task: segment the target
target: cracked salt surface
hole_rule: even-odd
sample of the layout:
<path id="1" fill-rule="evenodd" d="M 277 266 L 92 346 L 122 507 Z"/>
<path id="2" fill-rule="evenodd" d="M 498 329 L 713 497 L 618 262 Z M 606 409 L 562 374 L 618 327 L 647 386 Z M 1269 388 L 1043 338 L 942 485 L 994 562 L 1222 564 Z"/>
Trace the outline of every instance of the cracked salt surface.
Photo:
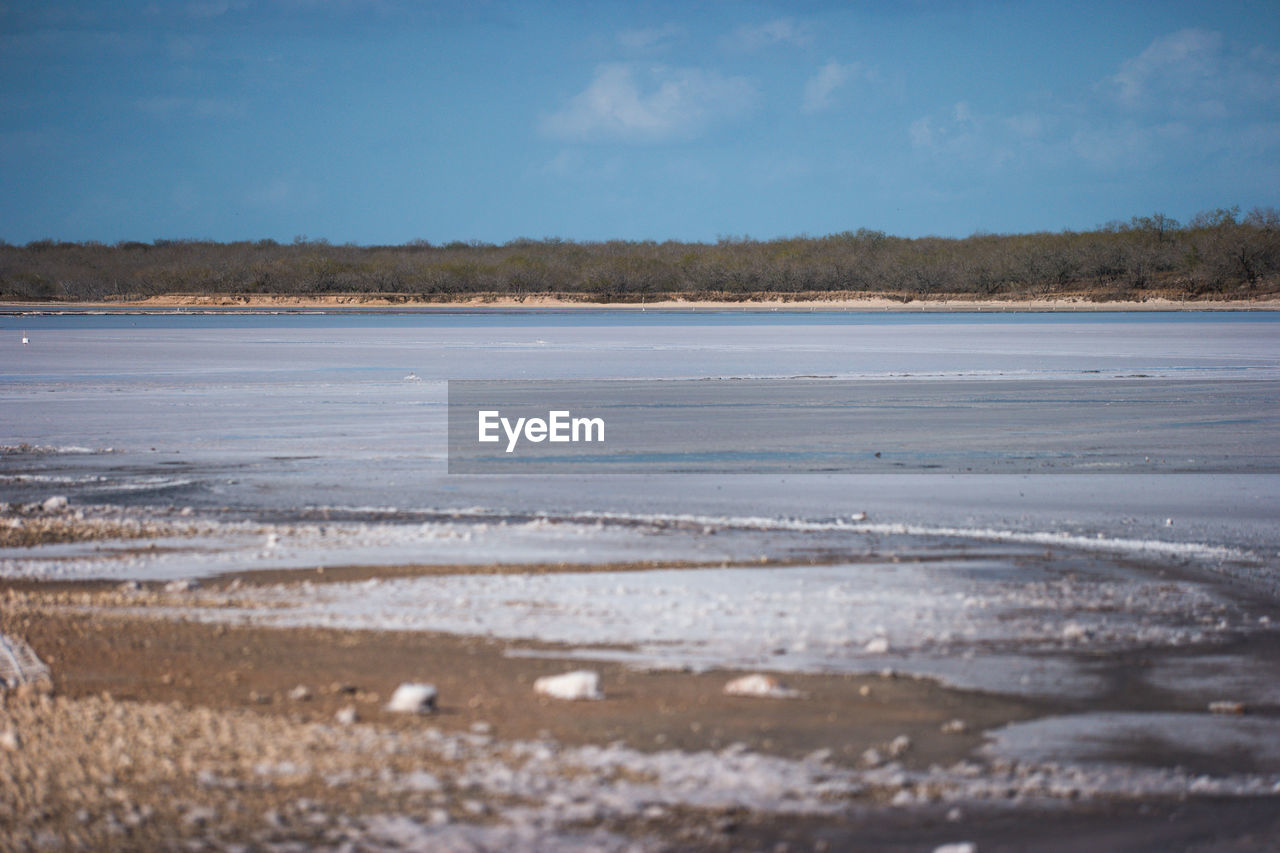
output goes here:
<path id="1" fill-rule="evenodd" d="M 342 565 L 530 563 L 544 562 L 587 563 L 639 560 L 727 559 L 735 556 L 735 549 L 699 547 L 690 534 L 669 535 L 655 527 L 555 521 L 544 519 L 510 521 L 494 516 L 478 520 L 407 523 L 344 521 L 320 523 L 273 523 L 161 517 L 166 531 L 153 531 L 141 546 L 138 539 L 125 538 L 0 548 L 0 576 L 65 580 L 99 578 L 167 580 L 254 569 L 295 569 Z M 76 507 L 76 514 L 63 517 L 91 534 L 96 526 L 115 523 L 129 525 L 158 520 L 153 514 L 107 507 Z"/>
<path id="2" fill-rule="evenodd" d="M 761 569 L 688 569 L 561 574 L 461 575 L 238 590 L 218 600 L 233 606 L 194 612 L 198 619 L 382 630 L 426 630 L 572 645 L 572 656 L 663 666 L 762 668 L 773 670 L 867 672 L 886 668 L 935 677 L 959 686 L 1023 694 L 1085 695 L 1100 686 L 1087 669 L 1069 658 L 1076 653 L 1150 646 L 1180 646 L 1210 642 L 1247 625 L 1235 605 L 1201 584 L 1144 577 L 1139 571 L 1068 555 L 1035 558 L 1023 552 L 1000 559 L 941 559 L 924 562 L 877 562 Z"/>

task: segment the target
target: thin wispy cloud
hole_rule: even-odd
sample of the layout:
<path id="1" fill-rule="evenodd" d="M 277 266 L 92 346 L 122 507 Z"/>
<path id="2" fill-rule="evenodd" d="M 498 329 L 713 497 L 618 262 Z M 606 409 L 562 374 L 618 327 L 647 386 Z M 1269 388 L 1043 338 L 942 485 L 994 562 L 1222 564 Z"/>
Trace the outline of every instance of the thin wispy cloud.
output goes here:
<path id="1" fill-rule="evenodd" d="M 662 66 L 639 68 L 629 64 L 616 63 L 599 66 L 590 84 L 560 109 L 542 120 L 541 128 L 544 133 L 559 138 L 578 141 L 613 140 L 631 142 L 652 142 L 693 137 L 717 123 L 749 112 L 756 100 L 756 89 L 746 78 L 725 76 L 716 72 L 693 68 L 674 68 Z"/>
<path id="2" fill-rule="evenodd" d="M 658 27 L 630 29 L 619 32 L 616 37 L 619 44 L 626 49 L 633 51 L 649 51 L 665 49 L 686 36 L 686 30 L 678 25 L 670 23 Z"/>
<path id="3" fill-rule="evenodd" d="M 1218 63 L 1223 41 L 1221 34 L 1197 29 L 1186 29 L 1157 39 L 1138 56 L 1125 61 L 1118 72 L 1109 79 L 1119 100 L 1129 106 L 1139 105 L 1157 91 L 1173 88 L 1197 87 L 1197 83 L 1216 76 Z"/>
<path id="4" fill-rule="evenodd" d="M 939 163 L 1065 162 L 1071 160 L 1097 169 L 1146 169 L 1159 162 L 1197 161 L 1234 145 L 1233 139 L 1251 139 L 1265 148 L 1280 149 L 1280 131 L 1271 119 L 1280 103 L 1280 56 L 1266 51 L 1233 49 L 1218 32 L 1187 28 L 1154 39 L 1142 52 L 1119 63 L 1115 72 L 1100 80 L 1088 91 L 1067 93 L 1037 105 L 1037 109 L 1006 115 L 980 115 L 966 102 L 916 119 L 907 130 L 913 149 L 934 156 Z"/>
<path id="5" fill-rule="evenodd" d="M 301 210 L 313 207 L 317 204 L 321 196 L 319 189 L 310 181 L 279 177 L 248 189 L 244 195 L 244 202 L 253 207 L 274 209 Z"/>
<path id="6" fill-rule="evenodd" d="M 723 45 L 729 49 L 748 52 L 782 44 L 802 46 L 811 43 L 812 37 L 809 27 L 790 18 L 781 18 L 758 24 L 741 24 L 723 39 Z"/>
<path id="7" fill-rule="evenodd" d="M 1198 29 L 1186 29 L 1155 39 L 1141 54 L 1122 63 L 1117 73 L 1104 82 L 1104 89 L 1109 90 L 1120 105 L 1133 111 L 1159 113 L 1182 119 L 1226 119 L 1245 116 L 1265 104 L 1275 107 L 1280 101 L 1280 55 L 1260 48 L 1241 51 L 1227 44 L 1220 33 Z"/>
<path id="8" fill-rule="evenodd" d="M 803 91 L 802 110 L 811 113 L 819 112 L 832 107 L 836 93 L 861 74 L 861 66 L 857 63 L 842 64 L 833 60 L 823 65 L 806 83 Z"/>

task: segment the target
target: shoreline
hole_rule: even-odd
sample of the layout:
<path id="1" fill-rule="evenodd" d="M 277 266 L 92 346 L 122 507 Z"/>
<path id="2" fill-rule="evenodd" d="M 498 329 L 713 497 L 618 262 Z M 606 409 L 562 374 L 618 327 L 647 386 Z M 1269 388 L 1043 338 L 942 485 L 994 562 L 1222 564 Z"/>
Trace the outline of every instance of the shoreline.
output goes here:
<path id="1" fill-rule="evenodd" d="M 53 313 L 65 311 L 98 311 L 123 313 L 201 309 L 222 312 L 274 310 L 339 310 L 368 311 L 378 309 L 425 311 L 492 310 L 682 311 L 932 313 L 1057 313 L 1229 311 L 1280 311 L 1280 298 L 1249 300 L 1182 300 L 1157 297 L 1141 301 L 1093 301 L 1085 296 L 1015 299 L 940 298 L 903 300 L 879 295 L 825 299 L 753 298 L 739 301 L 671 299 L 647 302 L 598 302 L 549 296 L 511 297 L 485 294 L 458 300 L 443 301 L 388 295 L 338 294 L 327 296 L 281 296 L 175 295 L 135 300 L 88 302 L 0 302 L 0 313 Z"/>
<path id="2" fill-rule="evenodd" d="M 27 819 L 9 826 L 26 845 L 53 839 L 111 849 L 159 849 L 190 843 L 260 847 L 276 844 L 382 849 L 387 819 L 409 832 L 415 848 L 464 841 L 463 849 L 717 850 L 931 849 L 963 838 L 983 849 L 1038 849 L 1063 836 L 1149 853 L 1204 837 L 1241 850 L 1278 828 L 1272 797 L 1089 794 L 1083 774 L 1044 782 L 1045 766 L 982 758 L 981 744 L 1002 727 L 1083 710 L 1074 702 L 1036 700 L 946 687 L 930 679 L 883 674 L 786 673 L 786 684 L 802 693 L 795 699 L 726 696 L 722 686 L 742 670 L 633 669 L 618 663 L 590 662 L 604 683 L 602 702 L 562 702 L 534 695 L 534 679 L 584 665 L 566 646 L 462 634 L 206 623 L 90 582 L 45 592 L 0 580 L 0 631 L 27 640 L 52 671 L 51 686 L 0 696 L 0 732 L 15 776 L 0 788 L 0 802 Z M 422 679 L 439 686 L 439 707 L 430 715 L 391 713 L 384 704 L 397 684 Z M 1168 759 L 1157 745 L 1138 746 L 1137 765 Z M 1142 668 L 1141 655 L 1131 655 L 1125 667 Z"/>

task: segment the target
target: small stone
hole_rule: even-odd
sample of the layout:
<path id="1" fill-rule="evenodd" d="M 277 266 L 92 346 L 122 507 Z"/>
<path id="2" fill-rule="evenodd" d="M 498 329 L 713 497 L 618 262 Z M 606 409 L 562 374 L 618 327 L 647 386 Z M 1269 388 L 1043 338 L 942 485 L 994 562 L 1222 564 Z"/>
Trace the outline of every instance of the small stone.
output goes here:
<path id="1" fill-rule="evenodd" d="M 351 725 L 358 721 L 358 716 L 357 709 L 353 706 L 348 705 L 335 713 L 335 721 L 342 725 Z"/>
<path id="2" fill-rule="evenodd" d="M 977 853 L 977 849 L 976 844 L 969 842 L 955 842 L 941 845 L 935 848 L 933 853 Z"/>
<path id="3" fill-rule="evenodd" d="M 599 688 L 599 674 L 589 670 L 579 670 L 555 676 L 547 676 L 536 679 L 533 686 L 535 692 L 542 695 L 563 700 L 598 700 L 604 698 Z"/>
<path id="4" fill-rule="evenodd" d="M 1070 621 L 1065 624 L 1062 629 L 1062 638 L 1069 641 L 1086 639 L 1090 637 L 1092 633 L 1086 626 L 1074 621 Z"/>
<path id="5" fill-rule="evenodd" d="M 1240 701 L 1213 701 L 1208 706 L 1211 713 L 1219 714 L 1236 715 L 1244 714 L 1246 710 L 1245 705 Z"/>
<path id="6" fill-rule="evenodd" d="M 866 643 L 864 650 L 869 654 L 884 654 L 888 652 L 890 648 L 889 640 L 884 637 L 876 637 Z"/>
<path id="7" fill-rule="evenodd" d="M 310 689 L 305 685 L 300 684 L 289 692 L 288 697 L 294 701 L 306 701 L 310 699 L 312 695 Z"/>
<path id="8" fill-rule="evenodd" d="M 44 501 L 41 505 L 42 509 L 46 512 L 57 512 L 65 509 L 68 505 L 68 499 L 64 496 L 51 496 Z"/>
<path id="9" fill-rule="evenodd" d="M 0 733 L 0 748 L 10 752 L 14 752 L 19 751 L 22 747 L 22 741 L 21 737 L 17 731 L 13 729 L 7 729 Z"/>
<path id="10" fill-rule="evenodd" d="M 433 684 L 415 683 L 401 683 L 394 692 L 386 707 L 387 711 L 398 712 L 428 714 L 435 711 L 438 693 L 437 689 Z"/>
<path id="11" fill-rule="evenodd" d="M 798 691 L 785 687 L 776 677 L 766 674 L 751 674 L 733 680 L 726 684 L 723 691 L 726 695 L 777 698 L 795 698 L 800 695 Z"/>
<path id="12" fill-rule="evenodd" d="M 892 740 L 888 746 L 888 751 L 891 757 L 898 757 L 906 753 L 912 747 L 912 741 L 907 735 L 899 735 Z"/>
<path id="13" fill-rule="evenodd" d="M 959 719 L 953 719 L 941 725 L 940 732 L 948 734 L 962 734 L 968 731 L 967 723 Z"/>

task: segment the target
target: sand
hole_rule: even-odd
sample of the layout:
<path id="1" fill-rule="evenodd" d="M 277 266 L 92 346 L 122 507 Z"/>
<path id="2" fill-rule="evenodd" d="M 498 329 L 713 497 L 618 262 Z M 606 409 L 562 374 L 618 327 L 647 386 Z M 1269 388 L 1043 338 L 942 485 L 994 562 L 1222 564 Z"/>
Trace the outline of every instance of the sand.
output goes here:
<path id="1" fill-rule="evenodd" d="M 140 300 L 123 300 L 104 302 L 7 302 L 1 308 L 37 310 L 92 309 L 100 310 L 195 309 L 203 308 L 290 309 L 339 309 L 400 308 L 454 310 L 461 308 L 516 309 L 609 309 L 642 311 L 652 309 L 706 311 L 724 310 L 765 311 L 969 312 L 1039 312 L 1280 310 L 1280 299 L 1220 300 L 1186 300 L 1155 297 L 1143 300 L 1094 301 L 1085 295 L 1047 298 L 985 299 L 939 297 L 907 301 L 878 295 L 841 294 L 828 298 L 766 298 L 735 301 L 699 300 L 660 300 L 645 302 L 598 302 L 559 296 L 530 296 L 515 298 L 504 295 L 477 295 L 446 301 L 394 294 L 272 295 L 215 295 L 167 294 Z"/>

